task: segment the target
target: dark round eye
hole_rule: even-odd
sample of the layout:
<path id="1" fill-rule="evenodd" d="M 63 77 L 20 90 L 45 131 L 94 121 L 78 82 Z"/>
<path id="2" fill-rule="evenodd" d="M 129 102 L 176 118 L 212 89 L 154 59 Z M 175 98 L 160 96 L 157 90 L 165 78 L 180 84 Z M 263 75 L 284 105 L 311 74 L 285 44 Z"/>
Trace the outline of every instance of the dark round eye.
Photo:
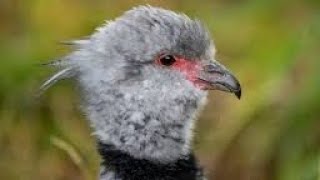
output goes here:
<path id="1" fill-rule="evenodd" d="M 161 64 L 165 66 L 169 66 L 173 65 L 176 61 L 175 57 L 171 55 L 166 55 L 162 56 L 159 60 Z"/>

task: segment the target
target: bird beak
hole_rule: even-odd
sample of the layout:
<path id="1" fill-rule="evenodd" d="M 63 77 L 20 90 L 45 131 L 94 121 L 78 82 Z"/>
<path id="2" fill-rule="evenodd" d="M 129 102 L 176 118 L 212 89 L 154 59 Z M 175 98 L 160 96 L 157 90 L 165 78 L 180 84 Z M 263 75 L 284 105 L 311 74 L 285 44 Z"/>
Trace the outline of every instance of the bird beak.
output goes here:
<path id="1" fill-rule="evenodd" d="M 201 71 L 199 76 L 199 80 L 206 84 L 205 89 L 212 90 L 220 90 L 222 91 L 234 93 L 239 100 L 241 97 L 241 87 L 239 81 L 235 78 L 236 77 L 229 72 L 224 66 L 215 61 L 216 62 L 212 62 L 209 64 L 203 65 L 203 67 Z"/>

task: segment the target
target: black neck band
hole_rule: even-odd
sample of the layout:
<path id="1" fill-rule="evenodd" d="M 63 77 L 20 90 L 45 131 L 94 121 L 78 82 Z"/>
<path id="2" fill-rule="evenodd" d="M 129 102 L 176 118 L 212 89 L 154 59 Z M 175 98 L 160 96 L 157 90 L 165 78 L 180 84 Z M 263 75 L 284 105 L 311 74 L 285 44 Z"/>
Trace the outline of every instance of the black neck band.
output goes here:
<path id="1" fill-rule="evenodd" d="M 202 172 L 198 166 L 193 154 L 191 154 L 174 162 L 166 164 L 163 164 L 143 159 L 137 159 L 119 150 L 115 149 L 115 147 L 111 145 L 104 144 L 99 141 L 98 146 L 99 152 L 103 159 L 102 164 L 106 169 L 114 172 L 117 177 L 123 180 L 197 180 L 202 176 Z"/>

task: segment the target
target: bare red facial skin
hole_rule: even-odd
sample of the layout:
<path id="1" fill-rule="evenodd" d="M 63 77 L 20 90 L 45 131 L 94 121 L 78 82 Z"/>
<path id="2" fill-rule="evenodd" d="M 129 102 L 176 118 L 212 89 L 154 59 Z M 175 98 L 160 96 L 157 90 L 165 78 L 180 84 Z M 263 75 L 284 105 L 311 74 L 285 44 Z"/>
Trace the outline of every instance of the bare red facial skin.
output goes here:
<path id="1" fill-rule="evenodd" d="M 202 67 L 201 68 L 201 63 L 197 61 L 188 60 L 181 57 L 174 56 L 176 61 L 170 66 L 167 67 L 180 72 L 185 76 L 187 80 L 191 81 L 194 86 L 202 90 L 206 90 L 208 89 L 208 85 L 206 82 L 199 79 L 199 75 Z M 162 65 L 159 59 L 156 62 L 156 64 Z"/>

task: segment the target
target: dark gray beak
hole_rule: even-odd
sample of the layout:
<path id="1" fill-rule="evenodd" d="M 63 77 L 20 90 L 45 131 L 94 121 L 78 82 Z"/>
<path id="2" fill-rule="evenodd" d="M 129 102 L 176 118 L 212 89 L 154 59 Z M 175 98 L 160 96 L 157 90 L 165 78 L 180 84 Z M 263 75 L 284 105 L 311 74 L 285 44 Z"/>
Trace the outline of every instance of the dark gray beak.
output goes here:
<path id="1" fill-rule="evenodd" d="M 234 93 L 239 100 L 241 97 L 241 87 L 239 82 L 235 77 L 235 76 L 230 73 L 226 68 L 217 62 L 211 62 L 210 64 L 204 65 L 202 71 L 201 71 L 199 79 L 209 85 L 208 86 L 207 89 L 212 90 L 219 90 Z"/>

